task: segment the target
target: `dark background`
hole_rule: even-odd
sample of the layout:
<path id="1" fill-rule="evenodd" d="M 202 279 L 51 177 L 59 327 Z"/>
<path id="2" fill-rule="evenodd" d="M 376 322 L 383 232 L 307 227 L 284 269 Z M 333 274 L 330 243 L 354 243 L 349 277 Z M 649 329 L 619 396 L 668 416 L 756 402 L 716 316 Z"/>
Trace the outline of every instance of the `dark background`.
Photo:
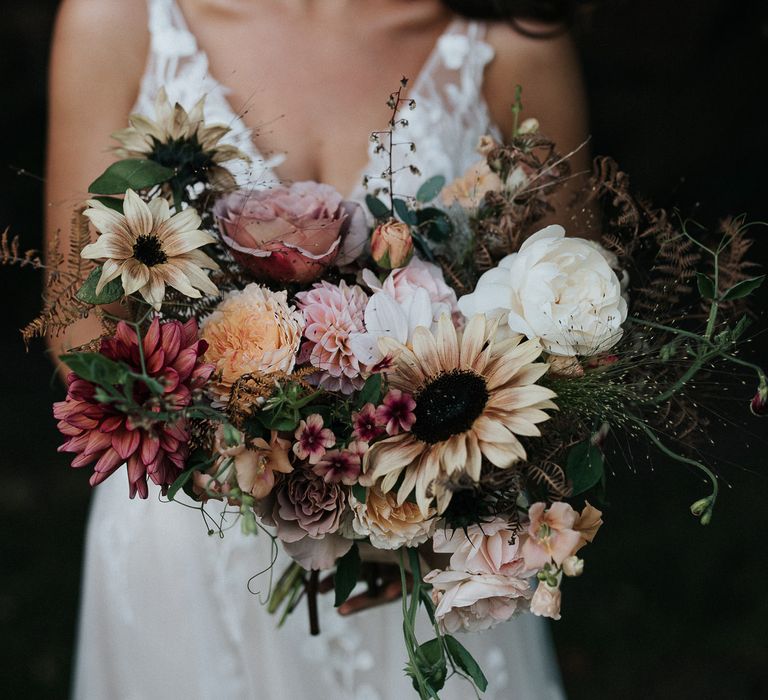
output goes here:
<path id="1" fill-rule="evenodd" d="M 588 553 L 586 575 L 565 587 L 564 618 L 553 626 L 569 698 L 583 698 L 768 698 L 768 597 L 766 593 L 766 441 L 716 426 L 712 433 L 730 462 L 719 469 L 726 482 L 712 525 L 703 529 L 687 511 L 688 504 L 705 492 L 697 476 L 656 456 L 652 466 L 640 455 L 633 470 L 618 464 L 610 482 L 606 525 Z M 766 105 L 768 66 L 768 10 L 765 3 L 722 0 L 645 1 L 607 0 L 580 22 L 579 37 L 590 100 L 594 153 L 610 153 L 631 173 L 637 190 L 712 227 L 723 215 L 747 212 L 752 220 L 768 221 Z M 5 648 L 0 657 L 0 681 L 7 697 L 65 698 L 69 682 L 84 528 L 89 496 L 86 472 L 72 472 L 55 449 L 60 440 L 50 413 L 50 403 L 62 395 L 40 345 L 27 355 L 16 331 L 37 312 L 41 275 L 29 270 L 5 269 L 0 276 L 3 305 L 0 347 L 2 398 L 0 405 L 0 534 L 0 625 Z M 29 248 L 40 245 L 47 53 L 56 0 L 4 1 L 0 23 L 0 140 L 0 227 L 9 224 Z M 768 229 L 756 228 L 756 258 L 768 261 Z M 751 382 L 737 389 L 742 414 L 755 389 Z M 765 434 L 768 423 L 744 418 L 748 432 Z M 764 337 L 757 335 L 751 352 L 761 360 L 767 355 Z M 761 316 L 768 300 L 764 290 L 757 306 Z"/>

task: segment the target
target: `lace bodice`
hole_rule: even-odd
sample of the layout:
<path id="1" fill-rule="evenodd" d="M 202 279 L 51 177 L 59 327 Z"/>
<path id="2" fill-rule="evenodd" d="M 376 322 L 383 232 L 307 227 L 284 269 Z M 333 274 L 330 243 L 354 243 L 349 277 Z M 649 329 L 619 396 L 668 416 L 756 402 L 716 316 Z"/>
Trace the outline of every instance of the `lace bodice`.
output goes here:
<path id="1" fill-rule="evenodd" d="M 401 115 L 408 120 L 408 127 L 399 127 L 398 140 L 407 140 L 416 144 L 416 152 L 411 152 L 406 148 L 394 149 L 394 169 L 413 164 L 422 174 L 414 175 L 407 168 L 398 172 L 397 189 L 401 194 L 413 194 L 426 177 L 441 174 L 449 180 L 458 176 L 478 158 L 475 148 L 480 136 L 489 133 L 498 137 L 498 128 L 492 123 L 482 91 L 484 69 L 494 56 L 493 48 L 484 40 L 486 24 L 457 18 L 451 23 L 438 40 L 418 76 L 412 80 L 408 95 L 416 104 L 416 108 Z M 230 164 L 240 185 L 254 187 L 268 186 L 279 182 L 274 170 L 285 159 L 284 154 L 261 154 L 254 143 L 250 131 L 228 101 L 229 90 L 211 75 L 208 58 L 189 29 L 176 0 L 148 0 L 151 41 L 150 52 L 134 111 L 149 115 L 153 115 L 155 95 L 164 86 L 170 99 L 189 109 L 202 95 L 206 95 L 205 118 L 208 123 L 223 123 L 233 127 L 227 139 L 252 158 L 250 167 L 237 161 Z M 375 143 L 370 143 L 368 161 L 352 193 L 344 193 L 349 199 L 362 200 L 365 196 L 363 176 L 379 176 L 386 166 L 385 155 L 374 153 Z"/>

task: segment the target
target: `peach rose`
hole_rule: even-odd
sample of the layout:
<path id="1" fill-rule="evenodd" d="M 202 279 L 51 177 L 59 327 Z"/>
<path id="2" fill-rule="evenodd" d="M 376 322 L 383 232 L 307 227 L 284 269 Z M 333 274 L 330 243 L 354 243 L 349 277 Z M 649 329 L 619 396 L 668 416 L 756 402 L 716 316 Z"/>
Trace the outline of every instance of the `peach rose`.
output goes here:
<path id="1" fill-rule="evenodd" d="M 482 160 L 468 168 L 464 174 L 444 187 L 441 193 L 441 198 L 444 204 L 450 205 L 455 203 L 465 208 L 475 209 L 479 206 L 488 191 L 500 191 L 503 187 L 503 183 L 497 174 L 492 171 L 486 160 Z"/>
<path id="2" fill-rule="evenodd" d="M 353 239 L 343 252 L 341 263 L 350 262 L 363 251 L 365 240 L 365 229 L 360 227 L 362 217 L 354 214 L 357 205 L 343 202 L 341 195 L 330 186 L 311 182 L 297 182 L 290 185 L 249 192 L 241 191 L 235 192 L 219 200 L 213 210 L 220 227 L 222 240 L 231 249 L 236 261 L 258 278 L 283 283 L 307 283 L 318 279 L 327 267 L 338 260 L 345 236 Z M 349 253 L 356 247 L 357 255 Z"/>
<path id="3" fill-rule="evenodd" d="M 403 546 L 414 547 L 427 541 L 435 530 L 434 509 L 430 509 L 427 519 L 423 517 L 417 505 L 406 501 L 401 505 L 397 506 L 395 494 L 391 492 L 384 494 L 378 488 L 374 487 L 367 491 L 365 504 L 350 496 L 349 500 L 353 513 L 352 527 L 357 535 L 369 537 L 372 545 L 378 549 L 394 550 Z"/>
<path id="4" fill-rule="evenodd" d="M 234 382 L 244 374 L 256 372 L 266 374 L 278 371 L 290 372 L 293 368 L 301 339 L 304 323 L 303 315 L 288 303 L 286 291 L 273 292 L 256 284 L 249 284 L 241 291 L 231 292 L 201 324 L 201 337 L 209 344 L 205 356 L 206 361 L 214 364 L 221 378 L 214 388 L 219 402 L 226 402 Z"/>

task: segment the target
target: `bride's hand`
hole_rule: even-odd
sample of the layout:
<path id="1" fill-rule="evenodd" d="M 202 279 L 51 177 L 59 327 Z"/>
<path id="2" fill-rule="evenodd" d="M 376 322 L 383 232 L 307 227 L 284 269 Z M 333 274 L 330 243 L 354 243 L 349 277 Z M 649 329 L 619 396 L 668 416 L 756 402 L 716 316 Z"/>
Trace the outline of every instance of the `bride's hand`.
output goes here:
<path id="1" fill-rule="evenodd" d="M 395 551 L 377 549 L 366 543 L 358 543 L 362 561 L 360 579 L 367 584 L 367 591 L 349 598 L 337 609 L 341 615 L 348 615 L 391 602 L 402 596 L 402 583 L 399 563 L 399 554 Z M 448 556 L 434 553 L 430 543 L 419 546 L 422 574 L 434 568 L 446 568 Z M 324 593 L 333 590 L 333 574 L 322 580 L 319 585 L 319 592 Z M 410 592 L 412 585 L 412 574 L 406 570 L 406 585 Z"/>

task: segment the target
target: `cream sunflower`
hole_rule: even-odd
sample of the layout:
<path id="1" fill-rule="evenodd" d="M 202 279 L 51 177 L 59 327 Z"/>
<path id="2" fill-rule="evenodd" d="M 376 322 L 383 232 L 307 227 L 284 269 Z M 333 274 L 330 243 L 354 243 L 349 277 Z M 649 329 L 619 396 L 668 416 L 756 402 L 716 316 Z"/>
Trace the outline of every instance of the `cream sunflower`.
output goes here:
<path id="1" fill-rule="evenodd" d="M 233 145 L 220 143 L 221 139 L 232 130 L 224 124 L 206 125 L 204 121 L 204 97 L 197 102 L 189 113 L 179 104 L 171 105 L 164 88 L 160 88 L 155 103 L 155 121 L 139 114 L 129 116 L 129 127 L 113 133 L 112 137 L 121 143 L 122 147 L 115 148 L 117 155 L 122 158 L 145 158 L 175 169 L 177 173 L 173 180 L 178 187 L 183 188 L 202 180 L 208 181 L 220 189 L 231 190 L 235 188 L 235 178 L 220 164 L 234 160 L 250 161 L 249 157 Z"/>
<path id="2" fill-rule="evenodd" d="M 128 189 L 123 203 L 124 215 L 95 200 L 88 200 L 89 207 L 84 212 L 100 234 L 96 242 L 86 245 L 80 253 L 83 258 L 103 260 L 102 272 L 95 291 L 98 295 L 107 283 L 120 276 L 125 296 L 138 291 L 155 309 L 159 309 L 164 298 L 166 283 L 189 297 L 200 298 L 202 292 L 217 296 L 219 292 L 202 268 L 217 270 L 219 265 L 197 248 L 215 242 L 214 237 L 199 229 L 201 220 L 195 209 L 189 208 L 171 216 L 168 202 L 160 196 L 146 203 L 133 191 Z"/>
<path id="3" fill-rule="evenodd" d="M 410 391 L 416 402 L 416 420 L 410 431 L 375 443 L 366 454 L 364 466 L 368 480 L 380 481 L 379 486 L 384 493 L 393 490 L 402 476 L 397 493 L 397 503 L 401 505 L 413 490 L 421 513 L 427 514 L 434 497 L 440 514 L 448 506 L 453 492 L 443 486 L 452 475 L 464 472 L 479 481 L 483 459 L 500 468 L 507 468 L 526 457 L 525 451 L 517 436 L 539 436 L 537 424 L 549 419 L 543 409 L 553 409 L 555 392 L 534 383 L 547 371 L 548 365 L 535 361 L 541 353 L 541 346 L 535 341 L 520 342 L 520 336 L 497 341 L 495 337 L 497 324 L 477 314 L 470 320 L 460 337 L 447 315 L 441 318 L 435 334 L 421 326 L 414 331 L 412 349 L 391 338 L 381 338 L 380 351 L 392 358 L 393 366 L 389 378 L 390 387 Z"/>

